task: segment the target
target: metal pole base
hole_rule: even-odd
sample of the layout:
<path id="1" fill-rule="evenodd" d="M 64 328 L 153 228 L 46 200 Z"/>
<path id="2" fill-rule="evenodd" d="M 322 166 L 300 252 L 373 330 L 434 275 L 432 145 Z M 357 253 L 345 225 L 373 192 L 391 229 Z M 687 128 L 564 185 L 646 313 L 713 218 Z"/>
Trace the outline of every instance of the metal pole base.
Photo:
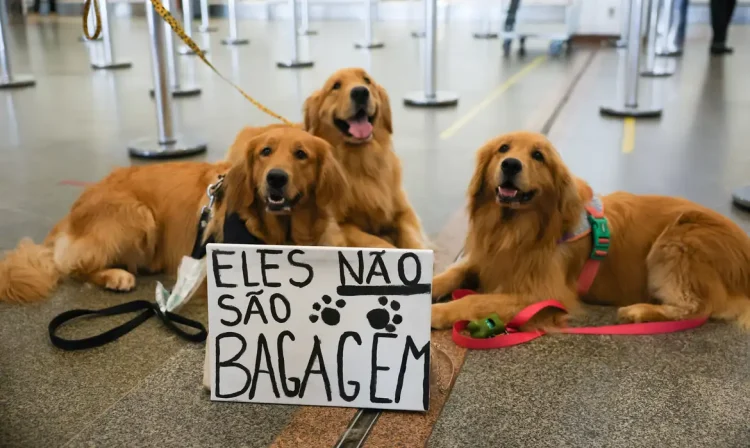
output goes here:
<path id="1" fill-rule="evenodd" d="M 411 34 L 412 37 L 417 38 L 424 38 L 426 34 L 424 31 L 412 31 Z"/>
<path id="2" fill-rule="evenodd" d="M 498 33 L 488 32 L 478 32 L 473 34 L 474 39 L 495 39 L 499 37 Z"/>
<path id="3" fill-rule="evenodd" d="M 277 68 L 309 68 L 314 66 L 314 61 L 301 61 L 285 61 L 277 62 Z"/>
<path id="4" fill-rule="evenodd" d="M 133 157 L 151 159 L 164 159 L 184 157 L 202 153 L 207 150 L 207 143 L 179 135 L 178 134 L 172 142 L 164 144 L 159 142 L 153 138 L 143 138 L 133 141 L 128 144 L 128 148 L 129 154 Z"/>
<path id="5" fill-rule="evenodd" d="M 659 118 L 662 114 L 662 108 L 653 108 L 631 107 L 626 106 L 616 107 L 607 107 L 603 106 L 599 108 L 602 115 L 614 117 L 623 117 L 646 118 Z"/>
<path id="6" fill-rule="evenodd" d="M 242 45 L 249 44 L 249 39 L 227 37 L 221 40 L 221 43 L 225 45 Z"/>
<path id="7" fill-rule="evenodd" d="M 355 48 L 362 49 L 374 49 L 381 48 L 385 47 L 383 42 L 372 41 L 374 42 L 365 43 L 361 42 L 357 42 L 354 44 Z"/>
<path id="8" fill-rule="evenodd" d="M 5 89 L 20 88 L 34 86 L 36 82 L 32 76 L 28 75 L 15 75 L 8 78 L 0 78 L 0 89 Z"/>
<path id="9" fill-rule="evenodd" d="M 641 76 L 648 77 L 668 77 L 674 75 L 674 70 L 663 68 L 655 68 L 649 71 L 647 70 L 641 72 Z"/>
<path id="10" fill-rule="evenodd" d="M 120 62 L 114 62 L 110 64 L 102 63 L 91 63 L 91 67 L 95 69 L 123 69 L 132 67 L 132 63 L 128 61 L 122 61 Z"/>
<path id="11" fill-rule="evenodd" d="M 216 32 L 219 29 L 216 27 L 210 26 L 204 27 L 202 24 L 198 29 L 199 32 L 204 33 Z"/>
<path id="12" fill-rule="evenodd" d="M 658 56 L 665 57 L 678 57 L 682 56 L 683 52 L 682 50 L 661 50 L 656 52 L 657 57 Z"/>
<path id="13" fill-rule="evenodd" d="M 185 85 L 181 85 L 176 88 L 171 88 L 170 91 L 173 98 L 187 97 L 199 95 L 201 93 L 201 89 L 196 85 L 190 84 Z M 154 95 L 154 91 L 152 88 L 150 91 L 150 95 L 153 99 Z"/>
<path id="14" fill-rule="evenodd" d="M 314 30 L 308 30 L 302 30 L 298 31 L 298 35 L 303 36 L 311 36 L 318 35 L 318 32 Z"/>
<path id="15" fill-rule="evenodd" d="M 735 190 L 732 194 L 732 200 L 735 206 L 744 210 L 745 211 L 750 211 L 750 185 L 748 185 Z"/>
<path id="16" fill-rule="evenodd" d="M 191 49 L 190 47 L 186 46 L 182 46 L 178 49 L 178 53 L 182 55 L 196 55 L 196 52 Z M 204 54 L 208 53 L 208 49 L 199 47 L 199 48 Z"/>
<path id="17" fill-rule="evenodd" d="M 456 93 L 443 91 L 437 91 L 434 96 L 427 96 L 425 92 L 421 91 L 413 92 L 405 96 L 404 100 L 404 104 L 408 106 L 421 107 L 448 107 L 457 105 L 459 98 Z"/>

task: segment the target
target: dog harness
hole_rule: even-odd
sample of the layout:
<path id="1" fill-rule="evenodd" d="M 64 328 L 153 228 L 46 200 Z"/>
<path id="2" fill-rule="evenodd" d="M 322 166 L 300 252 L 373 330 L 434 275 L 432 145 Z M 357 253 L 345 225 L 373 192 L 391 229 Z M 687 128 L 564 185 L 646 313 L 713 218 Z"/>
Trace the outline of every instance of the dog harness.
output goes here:
<path id="1" fill-rule="evenodd" d="M 592 243 L 592 249 L 588 259 L 584 265 L 581 274 L 579 275 L 577 291 L 579 295 L 584 295 L 588 293 L 596 277 L 602 260 L 608 255 L 610 244 L 610 232 L 608 222 L 604 214 L 604 206 L 600 197 L 596 196 L 585 205 L 576 228 L 564 235 L 560 242 L 561 244 L 579 240 L 588 235 L 591 235 Z"/>
<path id="2" fill-rule="evenodd" d="M 608 255 L 610 246 L 610 229 L 604 213 L 604 206 L 600 197 L 595 197 L 584 206 L 578 225 L 560 240 L 560 244 L 577 241 L 590 234 L 592 239 L 592 249 L 578 279 L 577 290 L 579 295 L 585 295 L 590 289 L 595 279 L 602 260 Z M 453 325 L 452 338 L 457 345 L 471 349 L 487 349 L 508 347 L 525 343 L 543 336 L 545 332 L 541 330 L 524 332 L 519 329 L 541 311 L 550 308 L 568 312 L 561 302 L 551 299 L 533 304 L 523 309 L 506 324 L 504 333 L 486 338 L 477 338 L 462 334 L 464 330 L 479 326 L 492 317 L 498 318 L 496 313 L 486 319 L 475 321 L 460 321 Z M 567 334 L 606 335 L 650 335 L 676 332 L 699 327 L 707 321 L 707 317 L 677 321 L 636 323 L 591 327 L 559 328 L 557 332 Z M 452 300 L 458 300 L 477 293 L 470 290 L 455 290 L 452 295 Z"/>

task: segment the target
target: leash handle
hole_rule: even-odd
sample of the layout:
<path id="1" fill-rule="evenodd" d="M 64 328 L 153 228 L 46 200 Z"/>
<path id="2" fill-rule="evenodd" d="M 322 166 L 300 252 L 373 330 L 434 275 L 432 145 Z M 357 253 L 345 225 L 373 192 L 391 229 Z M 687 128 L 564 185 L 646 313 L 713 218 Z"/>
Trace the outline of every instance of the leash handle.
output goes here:
<path id="1" fill-rule="evenodd" d="M 525 332 L 519 331 L 521 327 L 541 311 L 548 308 L 555 308 L 563 311 L 567 311 L 563 304 L 556 300 L 548 300 L 535 303 L 521 310 L 506 326 L 508 334 L 500 335 L 490 338 L 473 338 L 461 332 L 467 328 L 469 321 L 461 321 L 454 324 L 452 332 L 452 339 L 459 346 L 470 349 L 487 349 L 504 348 L 525 343 L 543 336 L 545 332 L 540 330 Z M 676 321 L 635 323 L 592 327 L 571 327 L 558 329 L 560 333 L 569 334 L 592 335 L 649 335 L 670 333 L 682 331 L 699 327 L 708 321 L 708 316 L 699 318 Z M 476 293 L 470 290 L 456 290 L 452 295 L 454 301 Z"/>
<path id="2" fill-rule="evenodd" d="M 155 315 L 172 331 L 185 340 L 192 342 L 203 342 L 207 337 L 207 331 L 201 323 L 170 312 L 162 313 L 157 304 L 143 300 L 136 300 L 111 307 L 98 310 L 76 309 L 64 312 L 52 319 L 48 326 L 50 341 L 55 347 L 68 351 L 84 350 L 101 346 L 114 341 L 127 334 Z M 113 316 L 136 312 L 137 311 L 144 311 L 132 319 L 120 325 L 95 336 L 81 339 L 66 339 L 56 335 L 57 330 L 62 326 L 70 321 L 84 316 L 99 317 Z M 197 331 L 192 333 L 179 328 L 175 323 L 196 329 Z"/>

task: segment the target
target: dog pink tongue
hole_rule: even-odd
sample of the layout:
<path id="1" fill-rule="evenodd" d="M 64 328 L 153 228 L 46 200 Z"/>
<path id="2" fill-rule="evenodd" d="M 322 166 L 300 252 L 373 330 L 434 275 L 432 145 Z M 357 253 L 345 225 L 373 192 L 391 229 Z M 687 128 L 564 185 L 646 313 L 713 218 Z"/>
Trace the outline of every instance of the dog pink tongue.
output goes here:
<path id="1" fill-rule="evenodd" d="M 501 196 L 508 197 L 515 197 L 518 192 L 518 190 L 510 188 L 507 188 L 499 187 L 499 192 Z"/>
<path id="2" fill-rule="evenodd" d="M 365 118 L 359 120 L 350 120 L 346 122 L 350 125 L 349 126 L 348 132 L 354 137 L 358 139 L 365 139 L 369 137 L 373 131 L 373 127 L 371 123 Z"/>

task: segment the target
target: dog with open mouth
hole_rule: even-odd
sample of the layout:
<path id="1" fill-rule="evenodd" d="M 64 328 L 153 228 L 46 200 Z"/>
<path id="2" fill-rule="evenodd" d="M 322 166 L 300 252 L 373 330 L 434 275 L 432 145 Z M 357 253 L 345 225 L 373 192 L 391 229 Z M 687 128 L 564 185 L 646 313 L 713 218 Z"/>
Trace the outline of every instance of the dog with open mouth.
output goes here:
<path id="1" fill-rule="evenodd" d="M 207 188 L 224 176 L 221 188 L 217 193 L 212 217 L 204 233 L 204 240 L 242 244 L 224 233 L 230 220 L 237 234 L 264 244 L 314 246 L 346 246 L 346 241 L 331 210 L 335 208 L 348 189 L 346 179 L 329 143 L 297 128 L 287 126 L 275 128 L 246 142 L 242 157 L 233 163 L 175 162 L 119 168 L 100 181 L 88 187 L 75 202 L 70 211 L 52 230 L 42 244 L 35 244 L 26 238 L 0 261 L 0 301 L 28 302 L 47 297 L 62 278 L 72 277 L 115 291 L 129 291 L 135 287 L 137 272 L 175 274 L 183 256 L 189 255 L 198 238 L 198 225 L 201 208 L 208 203 Z M 205 282 L 199 293 L 205 295 Z"/>
<path id="2" fill-rule="evenodd" d="M 628 322 L 667 321 L 708 317 L 735 321 L 750 331 L 750 238 L 738 225 L 716 212 L 681 198 L 618 192 L 597 198 L 586 183 L 572 175 L 551 143 L 542 135 L 525 132 L 515 132 L 492 139 L 479 149 L 475 171 L 468 188 L 468 211 L 470 222 L 465 248 L 466 256 L 433 279 L 433 298 L 440 298 L 463 286 L 477 287 L 480 293 L 447 303 L 434 304 L 432 308 L 432 326 L 439 329 L 448 328 L 458 321 L 483 319 L 495 312 L 506 323 L 530 304 L 550 299 L 561 301 L 569 311 L 578 310 L 580 301 L 619 307 L 618 319 Z M 555 310 L 539 314 L 524 327 L 552 330 L 564 324 L 567 315 Z M 593 275 L 581 276 L 586 266 L 594 266 Z"/>
<path id="3" fill-rule="evenodd" d="M 340 199 L 340 208 L 336 212 L 348 245 L 353 247 L 406 248 L 416 249 L 425 247 L 425 240 L 420 222 L 402 189 L 401 164 L 392 147 L 393 126 L 389 98 L 384 88 L 380 85 L 362 68 L 345 68 L 333 73 L 320 89 L 311 94 L 304 103 L 304 123 L 297 126 L 330 143 L 347 177 L 350 187 L 348 200 Z M 279 123 L 260 127 L 246 127 L 237 136 L 228 153 L 227 160 L 231 161 L 243 156 L 245 144 L 248 140 L 276 128 L 286 126 Z"/>
<path id="4" fill-rule="evenodd" d="M 337 158 L 343 167 L 350 185 L 351 200 L 339 218 L 340 224 L 350 246 L 361 247 L 392 247 L 416 249 L 425 247 L 425 240 L 420 221 L 410 204 L 402 187 L 401 163 L 392 147 L 393 128 L 390 101 L 385 89 L 375 81 L 371 75 L 361 68 L 345 68 L 333 73 L 321 88 L 308 97 L 304 104 L 304 128 L 332 144 Z"/>

